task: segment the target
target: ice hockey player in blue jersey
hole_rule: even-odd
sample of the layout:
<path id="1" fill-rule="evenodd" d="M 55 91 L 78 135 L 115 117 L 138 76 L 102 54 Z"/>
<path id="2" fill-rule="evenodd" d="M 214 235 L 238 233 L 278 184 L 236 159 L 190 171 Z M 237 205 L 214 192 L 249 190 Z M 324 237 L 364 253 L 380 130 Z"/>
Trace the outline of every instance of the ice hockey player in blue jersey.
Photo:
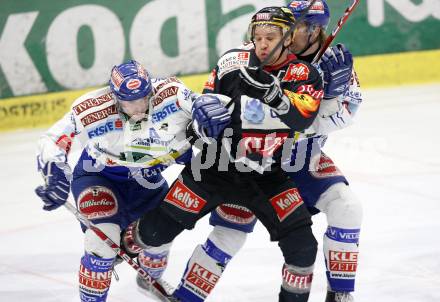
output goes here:
<path id="1" fill-rule="evenodd" d="M 38 166 L 46 185 L 36 188 L 36 193 L 44 202 L 44 210 L 53 210 L 66 203 L 71 189 L 78 210 L 95 224 L 115 242 L 120 242 L 121 232 L 144 213 L 156 207 L 163 199 L 169 188 L 161 173 L 166 166 L 162 163 L 153 164 L 147 168 L 142 168 L 141 164 L 168 154 L 173 154 L 177 161 L 187 162 L 191 155 L 190 145 L 185 139 L 186 126 L 191 119 L 192 93 L 177 78 L 151 79 L 145 68 L 135 61 L 129 61 L 113 68 L 108 86 L 89 92 L 75 100 L 69 112 L 43 135 L 39 141 L 38 156 Z M 94 232 L 84 229 L 84 256 L 80 259 L 79 282 L 80 302 L 106 302 L 116 255 Z M 73 141 L 78 141 L 84 149 L 72 173 L 67 160 Z M 154 275 L 158 263 L 148 258 L 148 254 L 140 253 L 140 265 Z"/>

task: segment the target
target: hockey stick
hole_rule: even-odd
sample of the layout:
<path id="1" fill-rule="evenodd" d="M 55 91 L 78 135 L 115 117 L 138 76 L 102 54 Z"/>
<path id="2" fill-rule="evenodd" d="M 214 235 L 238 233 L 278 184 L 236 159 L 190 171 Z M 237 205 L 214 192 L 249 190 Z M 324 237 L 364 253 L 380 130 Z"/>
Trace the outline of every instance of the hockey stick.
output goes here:
<path id="1" fill-rule="evenodd" d="M 121 247 L 112 240 L 102 231 L 88 219 L 82 214 L 70 203 L 66 202 L 64 205 L 66 209 L 70 212 L 83 224 L 89 229 L 91 230 L 107 245 L 119 256 L 125 261 L 134 269 L 148 282 L 152 285 L 153 292 L 157 298 L 164 302 L 174 302 L 176 301 L 172 296 L 159 282 L 151 276 L 134 261 L 128 255 Z"/>
<path id="2" fill-rule="evenodd" d="M 106 150 L 98 145 L 94 145 L 96 149 L 114 162 L 114 164 L 119 165 L 130 167 L 139 168 L 149 168 L 160 164 L 169 165 L 175 162 L 175 160 L 189 150 L 190 150 L 191 146 L 189 142 L 191 140 L 187 138 L 182 145 L 177 148 L 177 150 L 172 149 L 169 153 L 151 158 L 151 156 L 146 155 L 139 159 L 135 160 L 127 160 L 121 159 L 121 156 L 117 155 Z"/>
<path id="3" fill-rule="evenodd" d="M 353 0 L 351 6 L 346 9 L 343 15 L 338 21 L 336 26 L 331 33 L 327 38 L 321 47 L 321 48 L 314 58 L 312 62 L 313 63 L 314 63 L 318 62 L 327 49 L 335 38 L 336 36 L 342 28 L 343 25 L 345 24 L 349 17 L 355 9 L 360 2 L 360 0 Z"/>

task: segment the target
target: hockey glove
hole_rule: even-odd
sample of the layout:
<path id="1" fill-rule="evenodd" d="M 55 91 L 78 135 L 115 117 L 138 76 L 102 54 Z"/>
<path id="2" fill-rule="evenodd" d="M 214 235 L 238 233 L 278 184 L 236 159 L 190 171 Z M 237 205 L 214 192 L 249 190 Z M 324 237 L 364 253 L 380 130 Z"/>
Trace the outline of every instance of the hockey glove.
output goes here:
<path id="1" fill-rule="evenodd" d="M 349 86 L 352 73 L 353 63 L 352 55 L 346 47 L 342 44 L 337 44 L 337 45 L 328 49 L 321 58 L 320 67 L 323 71 L 324 89 L 324 98 L 329 99 L 334 98 L 345 93 Z"/>
<path id="2" fill-rule="evenodd" d="M 274 76 L 263 70 L 257 67 L 240 67 L 240 73 L 239 75 L 241 79 L 240 86 L 242 93 L 250 97 L 258 99 L 264 102 L 270 106 L 276 108 L 281 103 L 283 94 L 281 89 L 279 80 Z"/>
<path id="3" fill-rule="evenodd" d="M 231 117 L 229 112 L 217 97 L 213 95 L 201 95 L 195 99 L 192 106 L 192 110 L 193 128 L 196 133 L 196 135 L 203 139 L 208 137 L 217 138 L 221 133 L 224 129 L 230 123 Z"/>
<path id="4" fill-rule="evenodd" d="M 66 163 L 62 163 L 48 162 L 41 170 L 47 186 L 40 186 L 35 189 L 36 194 L 42 199 L 45 204 L 43 207 L 44 210 L 49 211 L 53 210 L 59 207 L 64 204 L 67 200 L 70 190 L 70 181 L 67 179 L 70 179 L 71 173 L 70 167 Z"/>

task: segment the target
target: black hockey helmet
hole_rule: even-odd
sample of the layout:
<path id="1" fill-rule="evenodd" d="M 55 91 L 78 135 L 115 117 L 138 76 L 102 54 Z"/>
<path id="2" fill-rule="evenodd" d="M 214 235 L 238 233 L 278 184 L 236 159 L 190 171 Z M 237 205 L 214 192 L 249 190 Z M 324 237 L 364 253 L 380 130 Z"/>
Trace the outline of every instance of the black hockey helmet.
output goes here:
<path id="1" fill-rule="evenodd" d="M 253 41 L 255 29 L 256 26 L 265 25 L 272 26 L 276 26 L 281 28 L 283 35 L 291 28 L 295 22 L 295 18 L 291 10 L 286 7 L 272 6 L 270 7 L 266 7 L 260 10 L 255 14 L 252 17 L 248 30 L 248 36 L 249 40 Z"/>

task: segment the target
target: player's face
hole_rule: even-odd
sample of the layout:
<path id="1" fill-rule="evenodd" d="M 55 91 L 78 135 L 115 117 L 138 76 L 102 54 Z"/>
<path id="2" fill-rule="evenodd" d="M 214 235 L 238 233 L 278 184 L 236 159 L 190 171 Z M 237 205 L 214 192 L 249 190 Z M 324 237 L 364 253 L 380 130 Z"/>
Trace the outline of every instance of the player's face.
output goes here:
<path id="1" fill-rule="evenodd" d="M 275 47 L 279 43 L 283 36 L 282 32 L 280 28 L 276 26 L 261 25 L 255 27 L 254 36 L 255 50 L 256 54 L 260 61 L 264 61 Z M 279 63 L 283 61 L 287 58 L 287 51 L 284 51 L 280 58 L 282 47 L 278 47 L 280 48 L 276 51 L 267 65 L 274 65 Z M 283 43 L 287 46 L 290 42 L 290 37 Z"/>
<path id="2" fill-rule="evenodd" d="M 297 54 L 304 50 L 304 48 L 308 45 L 309 41 L 310 33 L 309 35 L 308 27 L 305 23 L 301 23 L 297 25 L 293 40 L 289 48 L 292 53 Z"/>
<path id="3" fill-rule="evenodd" d="M 149 100 L 149 96 L 148 96 L 141 99 L 130 101 L 119 101 L 120 106 L 123 112 L 127 114 L 129 116 L 131 120 L 136 121 L 142 120 L 146 115 L 146 114 L 148 108 Z"/>

